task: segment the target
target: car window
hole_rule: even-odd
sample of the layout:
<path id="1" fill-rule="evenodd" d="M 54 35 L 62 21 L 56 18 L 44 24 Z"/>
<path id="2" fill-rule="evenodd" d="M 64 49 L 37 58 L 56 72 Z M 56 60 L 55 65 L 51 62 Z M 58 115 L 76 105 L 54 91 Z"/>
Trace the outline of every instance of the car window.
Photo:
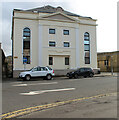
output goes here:
<path id="1" fill-rule="evenodd" d="M 41 71 L 41 67 L 37 67 L 37 71 Z"/>
<path id="2" fill-rule="evenodd" d="M 91 69 L 90 68 L 86 68 L 86 71 L 91 71 Z"/>
<path id="3" fill-rule="evenodd" d="M 51 70 L 53 69 L 48 66 L 46 67 L 50 70 Z"/>
<path id="4" fill-rule="evenodd" d="M 41 71 L 46 71 L 48 70 L 44 67 L 41 67 Z"/>
<path id="5" fill-rule="evenodd" d="M 84 72 L 84 69 L 82 68 L 81 67 L 80 72 Z"/>
<path id="6" fill-rule="evenodd" d="M 32 71 L 37 71 L 37 67 L 32 69 L 34 70 Z"/>

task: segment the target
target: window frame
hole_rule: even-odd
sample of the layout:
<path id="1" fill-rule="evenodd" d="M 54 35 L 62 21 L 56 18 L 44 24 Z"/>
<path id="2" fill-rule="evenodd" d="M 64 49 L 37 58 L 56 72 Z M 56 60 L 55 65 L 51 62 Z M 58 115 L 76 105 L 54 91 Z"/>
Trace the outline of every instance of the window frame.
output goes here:
<path id="1" fill-rule="evenodd" d="M 55 29 L 51 28 L 49 28 L 49 34 L 55 34 L 56 33 Z M 50 32 L 53 31 L 55 32 Z"/>
<path id="2" fill-rule="evenodd" d="M 63 35 L 69 35 L 69 30 L 63 30 Z M 66 33 L 65 34 L 65 32 L 66 32 Z"/>
<path id="3" fill-rule="evenodd" d="M 90 34 L 87 32 L 84 33 L 84 61 L 85 61 L 85 64 L 90 64 Z M 89 52 L 89 56 L 88 57 L 86 56 L 86 52 Z M 87 48 L 89 48 L 87 49 Z M 88 46 L 88 47 L 87 47 Z"/>
<path id="4" fill-rule="evenodd" d="M 63 42 L 64 46 L 65 47 L 70 47 L 70 42 Z M 69 46 L 65 46 L 67 44 L 65 43 L 69 43 L 67 45 Z"/>
<path id="5" fill-rule="evenodd" d="M 69 57 L 65 57 L 65 65 L 69 65 L 69 61 Z M 66 61 L 67 59 L 68 61 Z"/>
<path id="6" fill-rule="evenodd" d="M 31 64 L 31 54 L 30 56 L 31 48 L 31 32 L 30 28 L 26 27 L 24 28 L 23 29 L 23 34 L 22 39 L 22 43 L 23 57 L 23 61 L 26 56 L 27 60 L 26 64 Z M 29 50 L 29 55 L 24 55 L 27 53 L 23 50 Z M 28 35 L 25 35 L 25 33 L 28 33 Z M 24 65 L 24 62 L 23 63 Z"/>
<path id="7" fill-rule="evenodd" d="M 50 47 L 56 47 L 56 42 L 54 41 L 49 41 L 49 48 Z M 54 45 L 50 44 L 50 43 L 54 43 Z"/>
<path id="8" fill-rule="evenodd" d="M 49 65 L 53 65 L 53 57 L 49 56 Z M 50 63 L 50 58 L 52 58 L 51 61 Z"/>

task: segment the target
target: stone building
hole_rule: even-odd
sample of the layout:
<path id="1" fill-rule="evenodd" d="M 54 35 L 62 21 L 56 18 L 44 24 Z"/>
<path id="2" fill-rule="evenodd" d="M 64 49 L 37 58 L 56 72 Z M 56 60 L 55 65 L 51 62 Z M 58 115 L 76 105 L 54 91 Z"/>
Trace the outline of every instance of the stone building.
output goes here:
<path id="1" fill-rule="evenodd" d="M 60 7 L 56 8 L 48 5 L 48 6 L 41 7 L 27 10 L 23 10 L 15 9 L 13 11 L 12 33 L 13 55 L 12 53 L 13 59 L 13 73 L 21 71 L 25 69 L 31 69 L 32 67 L 39 66 L 49 66 L 56 70 L 60 70 L 75 69 L 79 67 L 88 67 L 97 68 L 97 55 L 96 34 L 96 19 L 92 19 L 91 17 L 86 17 L 75 14 L 67 11 Z"/>
<path id="2" fill-rule="evenodd" d="M 97 60 L 98 68 L 100 68 L 100 70 L 105 72 L 109 72 L 113 70 L 115 72 L 119 72 L 119 62 L 118 64 L 119 56 L 119 51 L 114 51 L 116 52 L 108 52 L 98 53 L 97 56 Z"/>

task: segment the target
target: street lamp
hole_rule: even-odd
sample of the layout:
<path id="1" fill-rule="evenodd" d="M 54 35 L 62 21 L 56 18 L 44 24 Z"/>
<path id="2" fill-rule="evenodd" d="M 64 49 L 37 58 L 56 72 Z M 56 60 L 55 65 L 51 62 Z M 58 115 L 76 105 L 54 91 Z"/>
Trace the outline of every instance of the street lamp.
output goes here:
<path id="1" fill-rule="evenodd" d="M 26 70 L 26 66 L 27 58 L 26 58 L 24 53 L 21 54 L 23 55 L 22 58 L 23 58 L 24 70 Z"/>
<path id="2" fill-rule="evenodd" d="M 111 73 L 113 77 L 113 56 L 111 56 Z"/>

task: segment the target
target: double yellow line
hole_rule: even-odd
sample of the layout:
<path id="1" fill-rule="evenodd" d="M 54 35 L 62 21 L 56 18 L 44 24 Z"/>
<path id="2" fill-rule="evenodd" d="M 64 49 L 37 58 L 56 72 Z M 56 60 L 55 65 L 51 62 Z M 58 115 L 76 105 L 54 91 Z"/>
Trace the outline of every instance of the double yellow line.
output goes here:
<path id="1" fill-rule="evenodd" d="M 69 103 L 74 102 L 85 100 L 96 98 L 99 98 L 109 96 L 115 95 L 118 93 L 109 93 L 105 94 L 102 94 L 90 97 L 87 97 L 76 99 L 65 101 L 53 103 L 44 105 L 37 106 L 23 109 L 11 112 L 4 114 L 0 116 L 2 119 L 3 120 L 6 118 L 12 118 L 27 114 L 31 113 L 32 112 L 39 111 L 43 111 L 41 110 L 52 108 L 57 106 L 64 105 Z"/>

